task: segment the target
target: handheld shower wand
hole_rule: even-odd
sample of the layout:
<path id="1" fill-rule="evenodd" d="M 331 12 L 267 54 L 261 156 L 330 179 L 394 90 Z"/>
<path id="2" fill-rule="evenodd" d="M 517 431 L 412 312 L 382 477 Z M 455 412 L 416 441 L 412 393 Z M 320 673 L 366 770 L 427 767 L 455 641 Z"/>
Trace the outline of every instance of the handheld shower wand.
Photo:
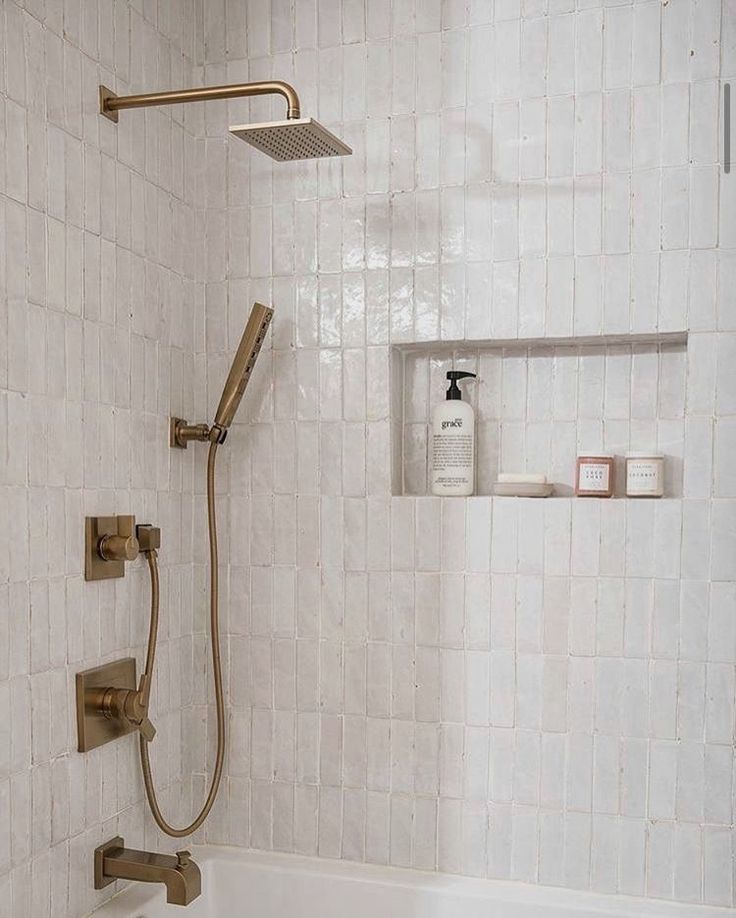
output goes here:
<path id="1" fill-rule="evenodd" d="M 264 338 L 273 315 L 273 309 L 256 302 L 253 306 L 224 387 L 215 417 L 214 427 L 224 430 L 229 428 L 237 411 L 261 349 Z"/>
<path id="2" fill-rule="evenodd" d="M 206 441 L 223 443 L 247 386 L 273 315 L 272 308 L 256 302 L 253 306 L 224 387 L 216 413 L 214 424 L 210 427 L 205 424 L 190 425 L 187 421 L 180 418 L 171 418 L 170 427 L 170 447 L 186 448 L 189 441 Z"/>
<path id="3" fill-rule="evenodd" d="M 217 745 L 214 774 L 205 802 L 199 813 L 187 827 L 177 828 L 168 823 L 160 810 L 152 775 L 148 746 L 153 736 L 151 732 L 140 731 L 139 747 L 146 794 L 155 822 L 162 831 L 172 837 L 183 837 L 196 831 L 209 815 L 218 793 L 223 770 L 226 739 L 225 709 L 219 631 L 218 549 L 215 498 L 215 463 L 218 447 L 225 439 L 247 386 L 273 314 L 270 308 L 256 302 L 253 307 L 226 381 L 212 427 L 205 424 L 191 425 L 180 419 L 172 419 L 170 445 L 185 449 L 189 441 L 209 441 L 207 469 L 207 495 L 210 560 L 210 634 L 217 721 Z M 155 660 L 159 615 L 159 582 L 157 558 L 158 541 L 142 538 L 141 551 L 146 555 L 151 579 L 151 614 L 145 676 L 140 691 L 145 693 L 146 709 Z"/>

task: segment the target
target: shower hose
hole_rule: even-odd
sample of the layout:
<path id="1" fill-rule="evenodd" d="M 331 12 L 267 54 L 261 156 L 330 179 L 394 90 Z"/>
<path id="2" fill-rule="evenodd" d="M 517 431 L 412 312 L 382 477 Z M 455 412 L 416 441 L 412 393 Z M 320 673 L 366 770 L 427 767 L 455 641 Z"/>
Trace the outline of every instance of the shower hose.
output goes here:
<path id="1" fill-rule="evenodd" d="M 200 827 L 210 813 L 218 793 L 223 768 L 225 747 L 225 712 L 220 645 L 218 599 L 218 561 L 217 528 L 215 501 L 215 464 L 218 442 L 210 442 L 207 464 L 207 494 L 210 571 L 210 630 L 217 719 L 217 746 L 215 766 L 211 784 L 201 811 L 188 826 L 181 828 L 172 827 L 164 817 L 159 806 L 152 774 L 147 740 L 140 733 L 139 738 L 140 757 L 147 799 L 156 824 L 167 835 L 178 838 L 192 834 Z M 159 576 L 156 549 L 146 551 L 151 581 L 151 613 L 145 671 L 151 678 L 154 670 L 159 618 Z"/>

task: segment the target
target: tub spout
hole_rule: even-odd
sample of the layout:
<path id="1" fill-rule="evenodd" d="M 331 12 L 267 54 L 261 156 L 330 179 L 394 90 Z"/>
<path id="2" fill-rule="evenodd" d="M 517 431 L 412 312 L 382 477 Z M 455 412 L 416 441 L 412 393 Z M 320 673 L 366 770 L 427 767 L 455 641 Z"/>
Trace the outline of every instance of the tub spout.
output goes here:
<path id="1" fill-rule="evenodd" d="M 100 889 L 119 879 L 123 879 L 144 882 L 162 883 L 166 886 L 167 903 L 186 906 L 199 896 L 201 891 L 201 879 L 200 870 L 188 851 L 179 852 L 174 856 L 125 848 L 122 837 L 115 837 L 95 850 L 95 888 Z"/>

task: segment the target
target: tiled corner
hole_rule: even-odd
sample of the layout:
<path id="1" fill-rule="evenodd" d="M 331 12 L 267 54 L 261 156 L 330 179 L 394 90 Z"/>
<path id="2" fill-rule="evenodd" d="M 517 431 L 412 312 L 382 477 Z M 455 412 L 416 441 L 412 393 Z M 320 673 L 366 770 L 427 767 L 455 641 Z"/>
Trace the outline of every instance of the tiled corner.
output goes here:
<path id="1" fill-rule="evenodd" d="M 0 740 L 0 914 L 14 918 L 82 918 L 119 887 L 92 890 L 91 859 L 95 846 L 120 833 L 132 846 L 166 847 L 145 810 L 135 736 L 81 755 L 77 751 L 74 673 L 129 654 L 142 661 L 147 630 L 148 578 L 142 560 L 121 581 L 92 583 L 82 581 L 84 515 L 134 513 L 162 526 L 161 576 L 165 611 L 152 713 L 158 730 L 153 757 L 157 783 L 172 819 L 189 813 L 191 764 L 181 755 L 183 727 L 199 699 L 191 696 L 199 615 L 192 617 L 197 570 L 189 521 L 200 509 L 191 456 L 172 458 L 166 443 L 167 416 L 200 411 L 203 288 L 199 260 L 203 205 L 198 122 L 178 110 L 136 113 L 115 127 L 97 113 L 97 86 L 101 81 L 120 90 L 197 82 L 201 77 L 202 40 L 194 3 L 187 0 L 175 15 L 171 4 L 8 2 L 0 10 L 0 412 L 0 500 L 4 524 L 0 544 L 0 695 L 5 713 Z"/>

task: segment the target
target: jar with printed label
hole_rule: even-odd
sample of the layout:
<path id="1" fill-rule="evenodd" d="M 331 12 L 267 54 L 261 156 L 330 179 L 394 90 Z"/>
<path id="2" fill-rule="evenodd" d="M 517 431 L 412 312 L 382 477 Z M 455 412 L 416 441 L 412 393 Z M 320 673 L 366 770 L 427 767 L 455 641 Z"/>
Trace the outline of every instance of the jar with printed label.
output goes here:
<path id="1" fill-rule="evenodd" d="M 631 452 L 626 454 L 626 493 L 628 497 L 662 497 L 664 493 L 664 459 L 663 455 L 650 452 Z"/>
<path id="2" fill-rule="evenodd" d="M 590 452 L 578 453 L 577 462 L 575 492 L 577 496 L 609 498 L 613 496 L 614 468 L 614 456 L 606 454 L 597 454 Z"/>

